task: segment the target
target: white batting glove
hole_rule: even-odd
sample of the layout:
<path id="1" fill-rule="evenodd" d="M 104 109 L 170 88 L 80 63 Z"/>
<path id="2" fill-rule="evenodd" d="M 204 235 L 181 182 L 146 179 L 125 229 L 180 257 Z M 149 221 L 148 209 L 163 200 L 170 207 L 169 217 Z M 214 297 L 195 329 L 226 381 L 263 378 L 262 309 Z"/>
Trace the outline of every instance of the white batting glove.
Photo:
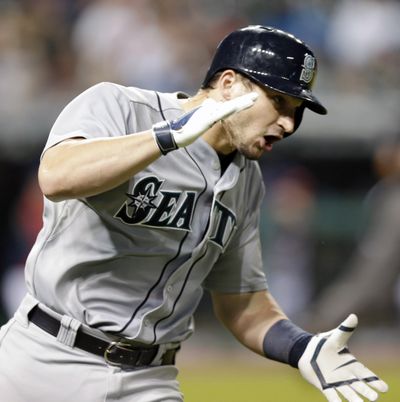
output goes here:
<path id="1" fill-rule="evenodd" d="M 386 392 L 388 388 L 387 384 L 381 380 L 372 372 L 363 365 L 351 354 L 347 348 L 347 342 L 357 326 L 358 320 L 356 315 L 352 314 L 335 329 L 329 332 L 318 334 L 312 337 L 298 363 L 299 369 L 304 378 L 313 385 L 322 391 L 329 402 L 342 402 L 340 395 L 350 402 L 363 402 L 362 396 L 368 400 L 374 401 L 378 398 L 378 394 L 374 389 L 381 392 Z"/>
<path id="2" fill-rule="evenodd" d="M 233 114 L 252 106 L 259 95 L 255 92 L 249 93 L 225 102 L 218 102 L 208 97 L 199 107 L 194 109 L 175 120 L 171 121 L 163 121 L 152 126 L 155 139 L 162 153 L 165 154 L 180 147 L 184 147 L 190 144 L 217 122 Z"/>

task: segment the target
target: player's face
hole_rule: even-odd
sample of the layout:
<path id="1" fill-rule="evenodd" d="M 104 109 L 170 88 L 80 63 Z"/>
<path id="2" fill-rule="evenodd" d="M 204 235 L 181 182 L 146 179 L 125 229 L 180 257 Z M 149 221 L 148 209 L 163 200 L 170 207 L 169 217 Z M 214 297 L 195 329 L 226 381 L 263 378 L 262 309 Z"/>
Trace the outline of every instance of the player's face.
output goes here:
<path id="1" fill-rule="evenodd" d="M 259 93 L 259 97 L 253 106 L 247 109 L 235 114 L 228 118 L 223 122 L 223 126 L 228 136 L 228 139 L 232 148 L 236 149 L 249 159 L 258 159 L 266 152 L 271 151 L 274 143 L 280 140 L 286 135 L 293 132 L 295 123 L 295 114 L 296 108 L 300 106 L 303 101 L 292 97 L 272 90 L 268 90 L 254 85 L 252 89 Z"/>

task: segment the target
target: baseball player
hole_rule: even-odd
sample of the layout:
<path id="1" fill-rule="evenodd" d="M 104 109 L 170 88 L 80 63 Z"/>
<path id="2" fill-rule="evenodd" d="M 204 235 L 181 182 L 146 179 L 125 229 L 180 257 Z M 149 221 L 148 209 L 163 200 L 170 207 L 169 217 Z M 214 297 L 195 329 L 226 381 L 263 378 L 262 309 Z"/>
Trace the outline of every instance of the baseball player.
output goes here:
<path id="1" fill-rule="evenodd" d="M 240 342 L 253 351 L 268 358 L 298 367 L 305 379 L 322 391 L 330 402 L 340 401 L 342 397 L 351 402 L 377 399 L 377 391 L 385 392 L 388 386 L 359 362 L 347 349 L 347 342 L 357 325 L 357 316 L 351 315 L 332 331 L 315 335 L 305 332 L 288 319 L 269 293 L 262 265 L 258 225 L 260 204 L 264 194 L 263 182 L 257 160 L 278 141 L 292 134 L 298 128 L 305 108 L 324 115 L 327 111 L 311 91 L 317 68 L 313 52 L 301 41 L 288 33 L 264 26 L 250 26 L 231 33 L 220 43 L 200 90 L 192 97 L 179 93 L 162 93 L 108 83 L 98 84 L 79 95 L 63 110 L 53 126 L 43 152 L 39 169 L 39 182 L 44 195 L 44 225 L 26 262 L 27 294 L 13 318 L 0 331 L 0 387 L 2 398 L 9 402 L 98 401 L 147 402 L 183 400 L 176 377 L 175 356 L 181 345 L 193 332 L 193 315 L 205 288 L 211 293 L 216 315 Z"/>

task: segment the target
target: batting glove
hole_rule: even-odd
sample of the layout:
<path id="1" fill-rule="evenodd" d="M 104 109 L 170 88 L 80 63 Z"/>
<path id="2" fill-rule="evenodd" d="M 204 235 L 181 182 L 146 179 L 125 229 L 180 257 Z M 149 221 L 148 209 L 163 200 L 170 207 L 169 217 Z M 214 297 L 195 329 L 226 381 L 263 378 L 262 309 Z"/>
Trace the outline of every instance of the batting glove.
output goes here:
<path id="1" fill-rule="evenodd" d="M 254 104 L 258 96 L 256 92 L 252 92 L 225 102 L 218 102 L 210 98 L 208 98 L 198 107 L 175 120 L 171 121 L 163 121 L 152 126 L 154 137 L 163 155 L 178 148 L 187 146 L 200 136 L 217 122 L 227 117 L 232 114 L 248 108 Z"/>
<path id="2" fill-rule="evenodd" d="M 375 401 L 378 397 L 377 393 L 373 388 L 381 392 L 386 392 L 388 388 L 387 384 L 381 380 L 372 372 L 359 362 L 349 351 L 347 347 L 347 342 L 357 326 L 358 320 L 356 315 L 350 314 L 345 321 L 335 329 L 329 332 L 318 334 L 312 337 L 298 363 L 299 370 L 305 379 L 313 385 L 322 391 L 329 402 L 342 402 L 340 395 L 350 402 L 363 402 L 361 396 L 371 401 Z"/>

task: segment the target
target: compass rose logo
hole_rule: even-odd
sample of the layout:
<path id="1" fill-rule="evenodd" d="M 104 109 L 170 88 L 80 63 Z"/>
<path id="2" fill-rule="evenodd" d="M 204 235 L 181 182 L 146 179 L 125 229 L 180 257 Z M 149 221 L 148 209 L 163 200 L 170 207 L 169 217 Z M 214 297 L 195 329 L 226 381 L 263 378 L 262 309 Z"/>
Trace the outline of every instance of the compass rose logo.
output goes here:
<path id="1" fill-rule="evenodd" d="M 135 185 L 132 194 L 126 194 L 128 198 L 119 209 L 114 216 L 116 218 L 129 225 L 145 225 L 153 227 L 159 227 L 186 230 L 190 230 L 190 226 L 196 193 L 192 191 L 161 191 L 160 189 L 165 181 L 153 176 L 149 176 L 138 181 Z"/>
<path id="2" fill-rule="evenodd" d="M 132 201 L 128 203 L 128 207 L 133 207 L 134 212 L 133 213 L 134 216 L 136 214 L 138 210 L 145 210 L 149 208 L 157 208 L 157 204 L 156 206 L 153 201 L 157 198 L 157 195 L 153 195 L 153 191 L 152 186 L 148 186 L 148 188 L 146 188 L 144 193 L 134 194 L 127 194 L 128 198 Z"/>
<path id="3" fill-rule="evenodd" d="M 140 222 L 146 218 L 150 212 L 158 207 L 154 202 L 158 196 L 159 190 L 163 182 L 156 177 L 152 176 L 151 177 L 147 177 L 137 182 L 134 187 L 132 194 L 127 193 L 128 200 L 124 204 L 118 211 L 115 216 L 126 223 L 133 224 Z"/>

